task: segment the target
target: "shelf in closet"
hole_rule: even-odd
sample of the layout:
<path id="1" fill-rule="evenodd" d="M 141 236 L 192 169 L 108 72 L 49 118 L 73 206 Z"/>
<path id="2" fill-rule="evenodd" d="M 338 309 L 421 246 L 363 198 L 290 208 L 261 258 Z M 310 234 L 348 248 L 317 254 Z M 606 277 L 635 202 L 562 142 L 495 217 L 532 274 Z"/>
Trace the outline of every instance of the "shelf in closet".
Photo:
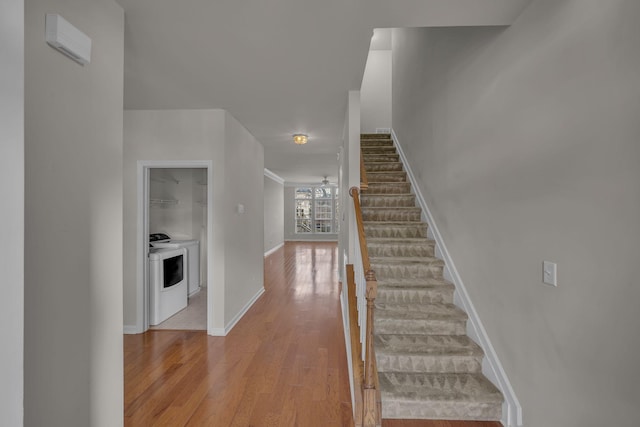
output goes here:
<path id="1" fill-rule="evenodd" d="M 153 198 L 151 199 L 150 200 L 150 204 L 153 205 L 174 205 L 178 204 L 178 200 L 174 199 L 161 199 Z"/>

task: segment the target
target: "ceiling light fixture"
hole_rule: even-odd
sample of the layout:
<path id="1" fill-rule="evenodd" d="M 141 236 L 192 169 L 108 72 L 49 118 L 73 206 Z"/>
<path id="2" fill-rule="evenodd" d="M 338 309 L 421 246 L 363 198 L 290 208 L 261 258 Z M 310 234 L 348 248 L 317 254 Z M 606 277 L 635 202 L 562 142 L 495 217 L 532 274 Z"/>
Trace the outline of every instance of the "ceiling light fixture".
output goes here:
<path id="1" fill-rule="evenodd" d="M 294 134 L 293 137 L 294 142 L 299 145 L 301 145 L 306 144 L 308 140 L 308 136 L 304 134 Z"/>

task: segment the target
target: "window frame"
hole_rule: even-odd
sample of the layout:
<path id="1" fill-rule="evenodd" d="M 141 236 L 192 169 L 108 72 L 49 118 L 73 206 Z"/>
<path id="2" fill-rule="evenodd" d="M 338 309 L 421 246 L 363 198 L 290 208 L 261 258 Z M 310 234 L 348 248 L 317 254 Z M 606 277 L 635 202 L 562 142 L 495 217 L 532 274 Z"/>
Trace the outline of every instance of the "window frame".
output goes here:
<path id="1" fill-rule="evenodd" d="M 294 186 L 294 233 L 301 235 L 319 234 L 317 235 L 338 234 L 338 214 L 337 210 L 338 206 L 338 186 L 330 185 L 325 186 L 309 185 Z M 302 191 L 309 189 L 311 198 L 301 196 Z M 326 195 L 326 190 L 329 190 L 328 196 L 323 197 L 318 194 L 321 188 Z M 300 224 L 306 224 L 309 231 L 300 231 Z M 300 208 L 299 202 L 308 204 L 308 214 L 305 208 Z M 327 225 L 331 231 L 321 231 L 327 229 Z"/>

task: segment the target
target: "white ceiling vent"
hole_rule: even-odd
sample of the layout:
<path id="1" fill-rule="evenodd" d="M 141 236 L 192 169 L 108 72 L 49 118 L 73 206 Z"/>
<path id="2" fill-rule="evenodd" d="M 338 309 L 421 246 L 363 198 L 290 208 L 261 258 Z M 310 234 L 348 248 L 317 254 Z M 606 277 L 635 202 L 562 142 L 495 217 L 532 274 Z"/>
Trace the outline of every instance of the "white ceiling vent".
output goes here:
<path id="1" fill-rule="evenodd" d="M 58 14 L 46 14 L 46 42 L 53 47 L 77 62 L 82 65 L 89 64 L 91 55 L 92 39 L 72 25 Z"/>

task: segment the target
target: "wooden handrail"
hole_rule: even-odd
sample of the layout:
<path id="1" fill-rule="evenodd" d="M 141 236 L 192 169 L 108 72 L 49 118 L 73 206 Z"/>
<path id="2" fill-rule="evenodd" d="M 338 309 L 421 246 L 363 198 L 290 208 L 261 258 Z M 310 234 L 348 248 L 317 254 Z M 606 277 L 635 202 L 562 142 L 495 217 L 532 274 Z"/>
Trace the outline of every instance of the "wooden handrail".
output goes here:
<path id="1" fill-rule="evenodd" d="M 367 174 L 364 161 L 362 150 L 360 150 L 360 187 L 363 191 L 364 190 L 368 189 L 368 181 Z"/>
<path id="2" fill-rule="evenodd" d="M 373 329 L 374 323 L 375 301 L 377 294 L 377 280 L 374 272 L 371 268 L 365 234 L 364 225 L 360 203 L 359 191 L 357 187 L 353 187 L 348 191 L 354 201 L 354 205 L 360 250 L 366 283 L 366 290 L 365 297 L 367 302 L 366 309 L 365 357 L 364 364 L 364 380 L 356 385 L 362 385 L 362 425 L 356 422 L 361 418 L 357 414 L 354 420 L 356 427 L 374 427 L 381 426 L 381 403 L 374 344 L 374 333 Z M 356 408 L 356 414 L 361 409 Z"/>

